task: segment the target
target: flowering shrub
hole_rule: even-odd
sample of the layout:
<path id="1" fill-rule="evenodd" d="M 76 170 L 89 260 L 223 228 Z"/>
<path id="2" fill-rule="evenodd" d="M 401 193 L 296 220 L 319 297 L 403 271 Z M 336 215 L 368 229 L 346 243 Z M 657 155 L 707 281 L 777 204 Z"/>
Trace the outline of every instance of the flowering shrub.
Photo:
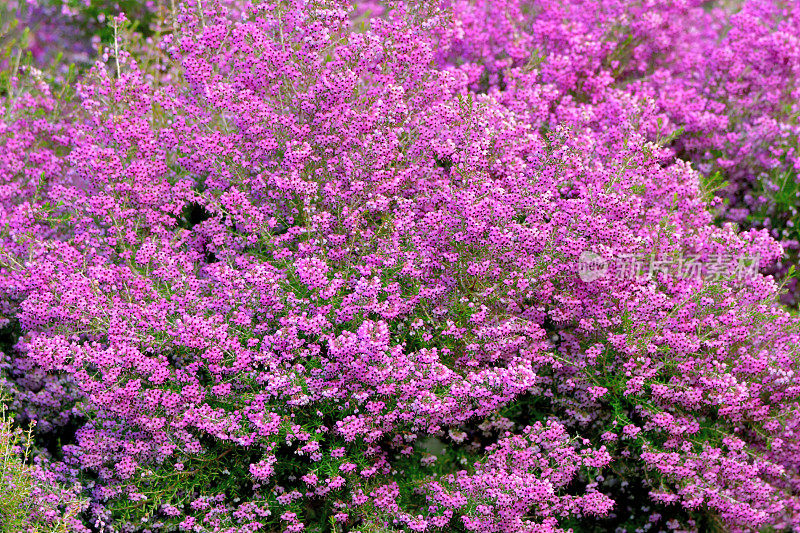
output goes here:
<path id="1" fill-rule="evenodd" d="M 531 113 L 537 123 L 560 123 L 588 113 L 600 120 L 614 118 L 616 111 L 606 111 L 608 104 L 634 96 L 640 105 L 655 105 L 651 138 L 668 140 L 678 156 L 694 163 L 705 176 L 705 188 L 727 201 L 719 210 L 719 217 L 748 227 L 765 228 L 783 244 L 787 257 L 766 272 L 785 275 L 790 265 L 797 262 L 798 238 L 797 229 L 798 133 L 798 87 L 800 16 L 796 3 L 753 0 L 737 2 L 630 2 L 611 0 L 591 3 L 511 0 L 500 2 L 454 2 L 460 32 L 456 53 L 442 58 L 446 62 L 466 65 L 478 90 L 498 91 L 505 104 Z M 789 291 L 783 295 L 784 303 L 797 306 L 797 280 L 789 279 Z"/>
<path id="2" fill-rule="evenodd" d="M 0 501 L 0 531 L 11 533 L 25 532 L 30 533 L 83 530 L 76 517 L 83 507 L 83 502 L 77 499 L 75 494 L 58 486 L 53 475 L 40 465 L 25 465 L 20 458 L 20 453 L 26 459 L 30 449 L 31 430 L 25 433 L 19 428 L 13 428 L 4 405 L 0 407 L 0 487 L 2 494 Z M 22 445 L 22 440 L 27 441 Z"/>
<path id="3" fill-rule="evenodd" d="M 772 276 L 736 274 L 738 257 L 757 257 L 762 269 L 773 268 L 784 250 L 767 230 L 715 223 L 706 174 L 719 167 L 747 174 L 759 158 L 713 154 L 736 142 L 737 155 L 792 131 L 750 129 L 777 108 L 743 96 L 706 123 L 673 102 L 669 86 L 698 92 L 702 83 L 688 76 L 683 43 L 698 41 L 713 49 L 721 13 L 679 4 L 465 2 L 366 3 L 354 9 L 341 0 L 244 1 L 176 2 L 168 31 L 145 43 L 127 44 L 125 15 L 114 16 L 107 54 L 75 83 L 12 64 L 0 105 L 0 197 L 5 386 L 22 421 L 37 421 L 42 468 L 51 481 L 78 490 L 90 500 L 79 527 L 119 531 L 454 531 L 679 530 L 800 528 L 797 356 L 800 321 L 779 305 L 780 288 Z M 613 259 L 628 252 L 660 263 L 656 274 L 629 279 Z M 604 276 L 587 282 L 577 268 L 587 250 L 610 265 Z M 697 258 L 697 276 L 686 276 L 678 264 L 687 254 Z M 747 139 L 725 134 L 729 113 L 742 113 L 732 129 Z M 784 29 L 772 29 L 760 38 L 782 40 Z M 693 106 L 712 96 L 688 92 Z M 791 80 L 791 59 L 779 79 Z"/>
<path id="4" fill-rule="evenodd" d="M 10 38 L 26 40 L 24 50 L 35 65 L 43 69 L 51 68 L 55 62 L 64 69 L 74 66 L 90 66 L 101 43 L 110 41 L 113 37 L 113 28 L 108 24 L 109 12 L 122 9 L 136 17 L 136 29 L 147 37 L 152 33 L 155 12 L 167 9 L 154 0 L 139 1 L 133 0 L 110 1 L 106 0 L 5 0 L 0 7 L 0 34 L 5 42 Z"/>

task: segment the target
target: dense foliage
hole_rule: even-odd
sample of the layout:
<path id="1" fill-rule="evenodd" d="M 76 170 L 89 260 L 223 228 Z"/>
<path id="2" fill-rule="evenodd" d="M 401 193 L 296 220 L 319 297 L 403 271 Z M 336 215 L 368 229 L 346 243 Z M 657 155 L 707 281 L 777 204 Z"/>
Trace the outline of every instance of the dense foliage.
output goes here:
<path id="1" fill-rule="evenodd" d="M 798 258 L 800 5 L 790 1 L 612 0 L 434 0 L 349 3 L 341 0 L 216 0 L 133 3 L 7 1 L 0 19 L 0 335 L 0 387 L 20 427 L 30 428 L 21 458 L 15 430 L 0 426 L 11 490 L 0 508 L 34 509 L 13 526 L 24 530 L 249 532 L 262 531 L 709 531 L 800 530 L 800 318 L 792 263 Z M 599 276 L 586 276 L 587 257 L 604 268 Z"/>

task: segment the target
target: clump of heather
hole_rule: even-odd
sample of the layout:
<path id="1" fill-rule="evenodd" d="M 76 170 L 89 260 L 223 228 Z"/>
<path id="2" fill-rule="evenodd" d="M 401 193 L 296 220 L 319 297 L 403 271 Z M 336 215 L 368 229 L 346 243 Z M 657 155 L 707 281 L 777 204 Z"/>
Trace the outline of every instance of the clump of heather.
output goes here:
<path id="1" fill-rule="evenodd" d="M 17 269 L 34 258 L 29 253 L 31 241 L 60 238 L 56 229 L 57 219 L 37 218 L 36 211 L 61 202 L 51 192 L 72 184 L 72 174 L 64 157 L 70 151 L 73 128 L 70 117 L 71 105 L 65 96 L 71 93 L 67 84 L 53 85 L 53 76 L 37 69 L 27 61 L 16 62 L 22 54 L 19 47 L 9 46 L 10 55 L 15 58 L 14 66 L 3 71 L 4 90 L 0 113 L 0 219 L 5 230 L 0 241 L 0 252 L 4 268 Z M 63 375 L 47 374 L 36 361 L 28 359 L 14 347 L 26 334 L 19 327 L 17 302 L 4 297 L 0 302 L 0 366 L 3 370 L 0 386 L 13 391 L 12 406 L 22 418 L 39 421 L 39 430 L 48 430 L 68 424 L 76 397 L 71 377 Z M 14 286 L 14 281 L 2 275 L 3 288 Z"/>
<path id="2" fill-rule="evenodd" d="M 30 457 L 31 431 L 24 432 L 21 428 L 14 426 L 6 411 L 5 405 L 0 403 L 0 495 L 0 531 L 7 533 L 29 533 L 87 531 L 80 523 L 77 517 L 86 504 L 78 498 L 74 491 L 67 490 L 59 485 L 54 474 L 41 464 L 25 463 Z"/>
<path id="3" fill-rule="evenodd" d="M 136 19 L 136 30 L 145 36 L 151 35 L 156 28 L 151 27 L 157 13 L 168 11 L 166 3 L 153 0 L 6 0 L 0 7 L 0 47 L 10 38 L 25 40 L 24 52 L 38 69 L 49 69 L 56 63 L 65 69 L 71 65 L 83 68 L 90 66 L 97 52 L 114 39 L 109 13 L 124 10 Z"/>
<path id="4" fill-rule="evenodd" d="M 2 370 L 20 420 L 37 422 L 40 440 L 75 433 L 57 446 L 42 445 L 43 468 L 62 486 L 79 487 L 89 502 L 83 526 L 112 531 L 551 531 L 800 528 L 800 456 L 797 364 L 800 322 L 779 305 L 780 288 L 772 277 L 757 273 L 779 262 L 784 250 L 767 230 L 715 223 L 707 182 L 689 154 L 701 149 L 677 143 L 673 130 L 682 124 L 647 83 L 650 68 L 671 68 L 677 60 L 660 54 L 689 27 L 644 14 L 657 7 L 667 14 L 701 13 L 686 5 L 644 6 L 607 2 L 599 12 L 568 3 L 375 2 L 355 7 L 338 0 L 176 2 L 167 32 L 143 47 L 128 45 L 123 14 L 112 18 L 114 45 L 74 87 L 74 97 L 65 98 L 32 69 L 14 73 L 0 102 L 2 154 L 2 313 L 8 318 Z M 578 268 L 587 252 L 608 267 L 602 276 L 588 280 Z M 619 256 L 644 257 L 652 269 L 629 276 Z M 618 46 L 627 23 L 636 27 L 630 50 Z M 691 256 L 693 276 L 681 264 Z"/>
<path id="5" fill-rule="evenodd" d="M 647 127 L 651 141 L 667 140 L 677 156 L 693 163 L 704 176 L 704 187 L 727 202 L 716 207 L 720 219 L 747 227 L 764 228 L 783 245 L 788 255 L 764 272 L 786 275 L 789 266 L 797 261 L 798 134 L 800 53 L 799 49 L 800 17 L 796 3 L 753 0 L 738 2 L 622 2 L 615 0 L 589 3 L 513 0 L 500 2 L 468 1 L 452 2 L 457 22 L 452 33 L 457 45 L 441 52 L 439 60 L 470 73 L 473 91 L 494 93 L 508 106 L 531 113 L 537 122 L 551 126 L 588 115 L 602 121 L 615 115 L 605 110 L 610 106 L 629 105 L 628 98 L 634 98 L 637 106 L 654 104 L 657 112 Z M 790 289 L 782 298 L 785 304 L 797 305 L 796 279 L 789 279 Z"/>

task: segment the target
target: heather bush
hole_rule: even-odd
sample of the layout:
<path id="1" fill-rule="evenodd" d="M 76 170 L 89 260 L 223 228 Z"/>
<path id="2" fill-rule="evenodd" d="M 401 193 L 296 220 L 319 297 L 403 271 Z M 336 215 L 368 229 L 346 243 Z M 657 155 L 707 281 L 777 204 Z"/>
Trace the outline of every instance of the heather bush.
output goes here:
<path id="1" fill-rule="evenodd" d="M 76 518 L 84 504 L 78 499 L 76 494 L 59 487 L 53 475 L 39 464 L 31 464 L 26 461 L 30 459 L 32 428 L 25 432 L 20 428 L 14 426 L 6 411 L 5 405 L 0 404 L 0 531 L 11 533 L 69 532 L 82 529 Z M 4 402 L 8 399 L 3 397 Z"/>
<path id="2" fill-rule="evenodd" d="M 719 219 L 750 227 L 768 229 L 773 237 L 781 241 L 788 255 L 764 272 L 786 276 L 788 268 L 797 262 L 798 238 L 797 229 L 798 113 L 798 86 L 800 17 L 796 3 L 755 0 L 728 2 L 632 2 L 612 0 L 597 2 L 561 2 L 514 0 L 499 2 L 469 1 L 453 2 L 458 20 L 457 48 L 439 60 L 470 71 L 474 91 L 496 91 L 507 105 L 530 112 L 538 123 L 556 124 L 588 113 L 602 118 L 603 108 L 622 97 L 634 96 L 641 105 L 655 104 L 651 140 L 666 139 L 679 157 L 692 162 L 703 175 L 707 187 L 726 202 L 716 207 Z M 797 281 L 789 276 L 789 291 L 782 296 L 785 304 L 797 306 Z"/>
<path id="3" fill-rule="evenodd" d="M 710 10 L 684 3 L 470 2 L 365 3 L 355 8 L 337 0 L 248 1 L 178 2 L 148 41 L 135 36 L 123 15 L 113 16 L 105 54 L 76 82 L 11 64 L 0 106 L 0 158 L 4 381 L 21 422 L 36 422 L 41 468 L 65 498 L 75 490 L 89 500 L 78 527 L 109 531 L 677 531 L 800 529 L 800 456 L 797 364 L 800 322 L 779 304 L 780 285 L 759 271 L 776 267 L 785 249 L 755 222 L 745 230 L 718 218 L 709 173 L 721 168 L 763 185 L 762 175 L 745 176 L 760 155 L 720 164 L 720 139 L 737 140 L 721 117 L 742 113 L 732 127 L 760 150 L 775 132 L 750 129 L 777 107 L 741 97 L 700 125 L 684 107 L 668 104 L 675 91 L 701 90 L 685 66 L 703 58 L 685 43 L 701 42 L 715 50 L 757 38 L 745 31 L 717 40 L 728 6 Z M 609 267 L 604 276 L 587 281 L 578 268 L 587 251 Z M 652 268 L 629 277 L 620 256 L 644 257 Z M 788 31 L 779 26 L 758 34 L 779 46 Z M 692 107 L 712 97 L 687 91 Z M 728 73 L 730 65 L 709 63 L 708 69 Z M 791 57 L 779 79 L 792 77 Z"/>
<path id="4" fill-rule="evenodd" d="M 107 23 L 111 13 L 117 13 L 122 9 L 135 19 L 135 29 L 146 37 L 157 31 L 156 14 L 169 10 L 164 2 L 129 0 L 7 0 L 0 7 L 0 42 L 25 37 L 25 51 L 36 67 L 49 70 L 55 62 L 66 68 L 71 65 L 84 68 L 92 63 L 96 54 L 101 47 L 113 40 L 113 28 Z"/>

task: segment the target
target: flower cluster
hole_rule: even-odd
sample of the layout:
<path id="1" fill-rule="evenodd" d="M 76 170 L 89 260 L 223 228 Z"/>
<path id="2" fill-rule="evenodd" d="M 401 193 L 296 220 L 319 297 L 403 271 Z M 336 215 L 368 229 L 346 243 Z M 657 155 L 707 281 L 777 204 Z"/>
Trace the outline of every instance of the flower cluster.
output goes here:
<path id="1" fill-rule="evenodd" d="M 9 61 L 4 92 L 0 93 L 0 280 L 3 386 L 22 424 L 36 421 L 42 474 L 89 499 L 79 527 L 118 531 L 539 531 L 629 528 L 673 530 L 800 528 L 800 379 L 797 374 L 800 320 L 780 305 L 779 282 L 754 270 L 777 268 L 785 248 L 756 220 L 744 231 L 717 216 L 734 212 L 709 194 L 710 175 L 723 170 L 740 191 L 765 183 L 762 171 L 796 172 L 796 129 L 797 12 L 757 0 L 705 9 L 704 2 L 454 1 L 389 2 L 204 0 L 171 4 L 146 40 L 133 37 L 125 15 L 109 16 L 112 32 L 97 62 L 73 81 Z M 631 279 L 615 271 L 588 283 L 578 273 L 584 252 L 609 263 L 625 254 L 664 262 L 653 276 Z M 758 258 L 751 276 L 730 275 L 740 257 Z M 691 257 L 702 276 L 685 276 L 679 267 L 681 257 Z"/>
<path id="2" fill-rule="evenodd" d="M 0 489 L 3 495 L 0 499 L 0 530 L 10 533 L 15 532 L 36 533 L 47 531 L 87 531 L 76 516 L 86 507 L 75 492 L 60 486 L 56 476 L 41 464 L 25 464 L 25 460 L 30 458 L 32 427 L 25 432 L 20 428 L 14 428 L 7 414 L 4 404 L 0 408 Z"/>
<path id="3" fill-rule="evenodd" d="M 798 256 L 798 191 L 800 90 L 796 81 L 800 72 L 800 12 L 796 3 L 755 0 L 740 2 L 669 1 L 636 2 L 605 0 L 588 4 L 581 2 L 507 0 L 453 2 L 458 21 L 455 53 L 443 53 L 440 61 L 469 70 L 474 90 L 496 92 L 508 107 L 527 112 L 536 124 L 557 124 L 591 115 L 598 129 L 608 128 L 619 109 L 634 98 L 637 106 L 654 106 L 653 117 L 638 126 L 649 131 L 650 138 L 669 146 L 680 158 L 692 162 L 703 175 L 704 193 L 716 193 L 726 204 L 717 206 L 719 218 L 748 227 L 765 228 L 784 245 L 787 255 L 764 272 L 784 275 Z M 799 295 L 795 279 L 791 278 L 783 302 L 796 306 Z"/>

